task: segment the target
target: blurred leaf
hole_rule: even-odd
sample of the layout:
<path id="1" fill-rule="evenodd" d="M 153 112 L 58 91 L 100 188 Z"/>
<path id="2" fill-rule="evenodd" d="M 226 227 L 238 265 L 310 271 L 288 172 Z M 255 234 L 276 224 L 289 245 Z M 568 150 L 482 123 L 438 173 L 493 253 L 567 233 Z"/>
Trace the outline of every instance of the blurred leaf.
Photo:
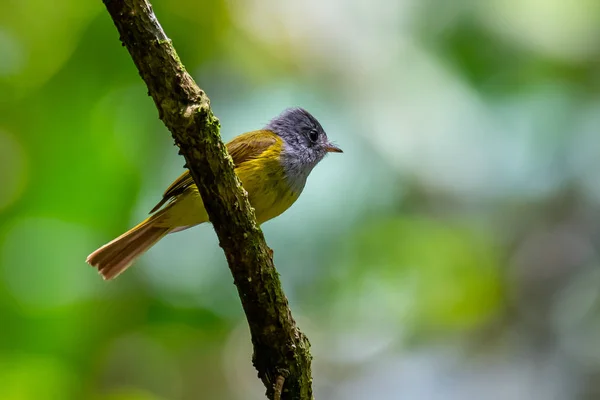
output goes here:
<path id="1" fill-rule="evenodd" d="M 4 400 L 30 400 L 34 399 L 47 400 L 62 400 L 71 399 L 78 387 L 79 383 L 74 373 L 70 371 L 66 364 L 57 359 L 23 355 L 18 355 L 0 360 L 0 397 Z"/>
<path id="2" fill-rule="evenodd" d="M 101 2 L 79 2 L 75 1 L 51 2 L 40 0 L 28 0 L 26 1 L 10 1 L 3 5 L 3 11 L 0 15 L 0 26 L 14 38 L 15 51 L 25 54 L 23 65 L 4 79 L 0 73 L 0 90 L 4 87 L 11 88 L 16 95 L 21 95 L 39 86 L 58 71 L 74 50 L 80 37 L 80 33 L 96 14 L 102 11 Z"/>
<path id="3" fill-rule="evenodd" d="M 473 86 L 490 95 L 517 95 L 526 93 L 536 86 L 560 83 L 567 84 L 578 90 L 594 92 L 598 85 L 590 87 L 590 82 L 598 82 L 598 61 L 594 59 L 571 62 L 555 59 L 529 51 L 493 34 L 472 15 L 465 13 L 448 22 L 440 28 L 432 29 L 429 13 L 421 22 L 421 38 L 426 45 L 459 74 L 468 80 Z"/>
<path id="4" fill-rule="evenodd" d="M 334 301 L 340 304 L 343 315 L 336 316 L 336 321 L 343 324 L 345 316 L 353 321 L 375 318 L 394 321 L 405 330 L 416 332 L 433 330 L 442 332 L 472 328 L 484 322 L 499 311 L 502 301 L 498 265 L 498 257 L 491 241 L 479 232 L 468 227 L 424 218 L 393 218 L 385 220 L 376 220 L 358 228 L 348 238 L 338 265 Z"/>

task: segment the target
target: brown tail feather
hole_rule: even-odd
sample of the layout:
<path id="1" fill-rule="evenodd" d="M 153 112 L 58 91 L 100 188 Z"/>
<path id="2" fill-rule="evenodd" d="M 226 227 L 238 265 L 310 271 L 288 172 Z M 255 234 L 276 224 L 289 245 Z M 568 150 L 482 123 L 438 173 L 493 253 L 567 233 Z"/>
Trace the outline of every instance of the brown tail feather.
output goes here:
<path id="1" fill-rule="evenodd" d="M 154 218 L 152 216 L 146 220 L 122 235 L 98 249 L 89 255 L 86 261 L 91 265 L 96 267 L 105 280 L 113 279 L 125 270 L 140 256 L 167 234 L 168 234 L 171 228 L 153 226 Z"/>

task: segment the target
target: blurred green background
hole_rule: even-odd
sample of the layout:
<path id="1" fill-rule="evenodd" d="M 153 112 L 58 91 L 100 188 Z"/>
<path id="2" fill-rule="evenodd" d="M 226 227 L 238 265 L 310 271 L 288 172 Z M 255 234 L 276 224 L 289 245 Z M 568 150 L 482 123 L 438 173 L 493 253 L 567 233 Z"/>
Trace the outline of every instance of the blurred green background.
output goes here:
<path id="1" fill-rule="evenodd" d="M 457 0 L 289 1 L 267 0 L 154 0 L 154 10 L 186 66 L 210 97 L 225 140 L 263 125 L 286 107 L 299 105 L 311 110 L 345 154 L 327 157 L 314 171 L 301 198 L 287 213 L 263 226 L 296 319 L 312 341 L 315 398 L 333 400 L 393 399 L 424 400 L 600 399 L 600 3 L 593 0 Z M 0 400 L 131 400 L 262 399 L 264 390 L 251 365 L 249 335 L 233 282 L 211 226 L 204 226 L 167 237 L 118 280 L 106 283 L 84 262 L 87 255 L 143 218 L 184 164 L 100 1 L 7 0 L 0 14 Z"/>

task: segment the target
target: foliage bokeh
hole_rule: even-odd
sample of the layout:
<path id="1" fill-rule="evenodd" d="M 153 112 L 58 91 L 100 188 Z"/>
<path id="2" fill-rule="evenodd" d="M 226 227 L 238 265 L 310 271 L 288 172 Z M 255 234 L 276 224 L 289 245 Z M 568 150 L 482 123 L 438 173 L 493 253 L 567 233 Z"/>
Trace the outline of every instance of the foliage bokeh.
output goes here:
<path id="1" fill-rule="evenodd" d="M 293 310 L 313 345 L 315 394 L 321 399 L 597 399 L 600 395 L 600 299 L 600 178 L 600 95 L 600 4 L 589 0 L 397 1 L 226 1 L 156 0 L 153 7 L 189 71 L 210 97 L 225 139 L 261 126 L 287 106 L 300 105 L 312 111 L 345 154 L 327 157 L 314 171 L 300 200 L 287 213 L 263 226 Z M 0 393 L 2 400 L 65 400 L 262 399 L 264 391 L 251 365 L 249 335 L 232 280 L 210 225 L 168 236 L 120 279 L 106 284 L 84 262 L 86 255 L 142 218 L 184 166 L 101 2 L 8 1 L 0 14 Z"/>

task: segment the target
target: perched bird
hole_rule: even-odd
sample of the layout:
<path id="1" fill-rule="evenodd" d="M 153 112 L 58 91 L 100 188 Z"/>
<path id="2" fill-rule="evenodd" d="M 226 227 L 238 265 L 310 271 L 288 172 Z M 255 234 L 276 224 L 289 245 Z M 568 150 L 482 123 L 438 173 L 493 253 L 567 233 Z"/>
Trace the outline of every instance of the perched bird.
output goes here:
<path id="1" fill-rule="evenodd" d="M 235 170 L 248 194 L 249 200 L 255 211 L 257 222 L 261 224 L 283 213 L 298 199 L 312 170 L 325 156 L 328 152 L 343 152 L 340 148 L 331 143 L 321 125 L 310 113 L 301 108 L 292 108 L 286 110 L 267 124 L 263 129 L 246 133 L 235 138 L 226 145 L 228 152 L 233 160 Z M 134 261 L 166 235 L 209 221 L 203 202 L 188 170 L 170 185 L 164 193 L 161 201 L 151 210 L 148 218 L 122 235 L 101 247 L 88 256 L 87 262 L 98 269 L 103 278 L 108 280 L 114 278 L 130 266 Z"/>

